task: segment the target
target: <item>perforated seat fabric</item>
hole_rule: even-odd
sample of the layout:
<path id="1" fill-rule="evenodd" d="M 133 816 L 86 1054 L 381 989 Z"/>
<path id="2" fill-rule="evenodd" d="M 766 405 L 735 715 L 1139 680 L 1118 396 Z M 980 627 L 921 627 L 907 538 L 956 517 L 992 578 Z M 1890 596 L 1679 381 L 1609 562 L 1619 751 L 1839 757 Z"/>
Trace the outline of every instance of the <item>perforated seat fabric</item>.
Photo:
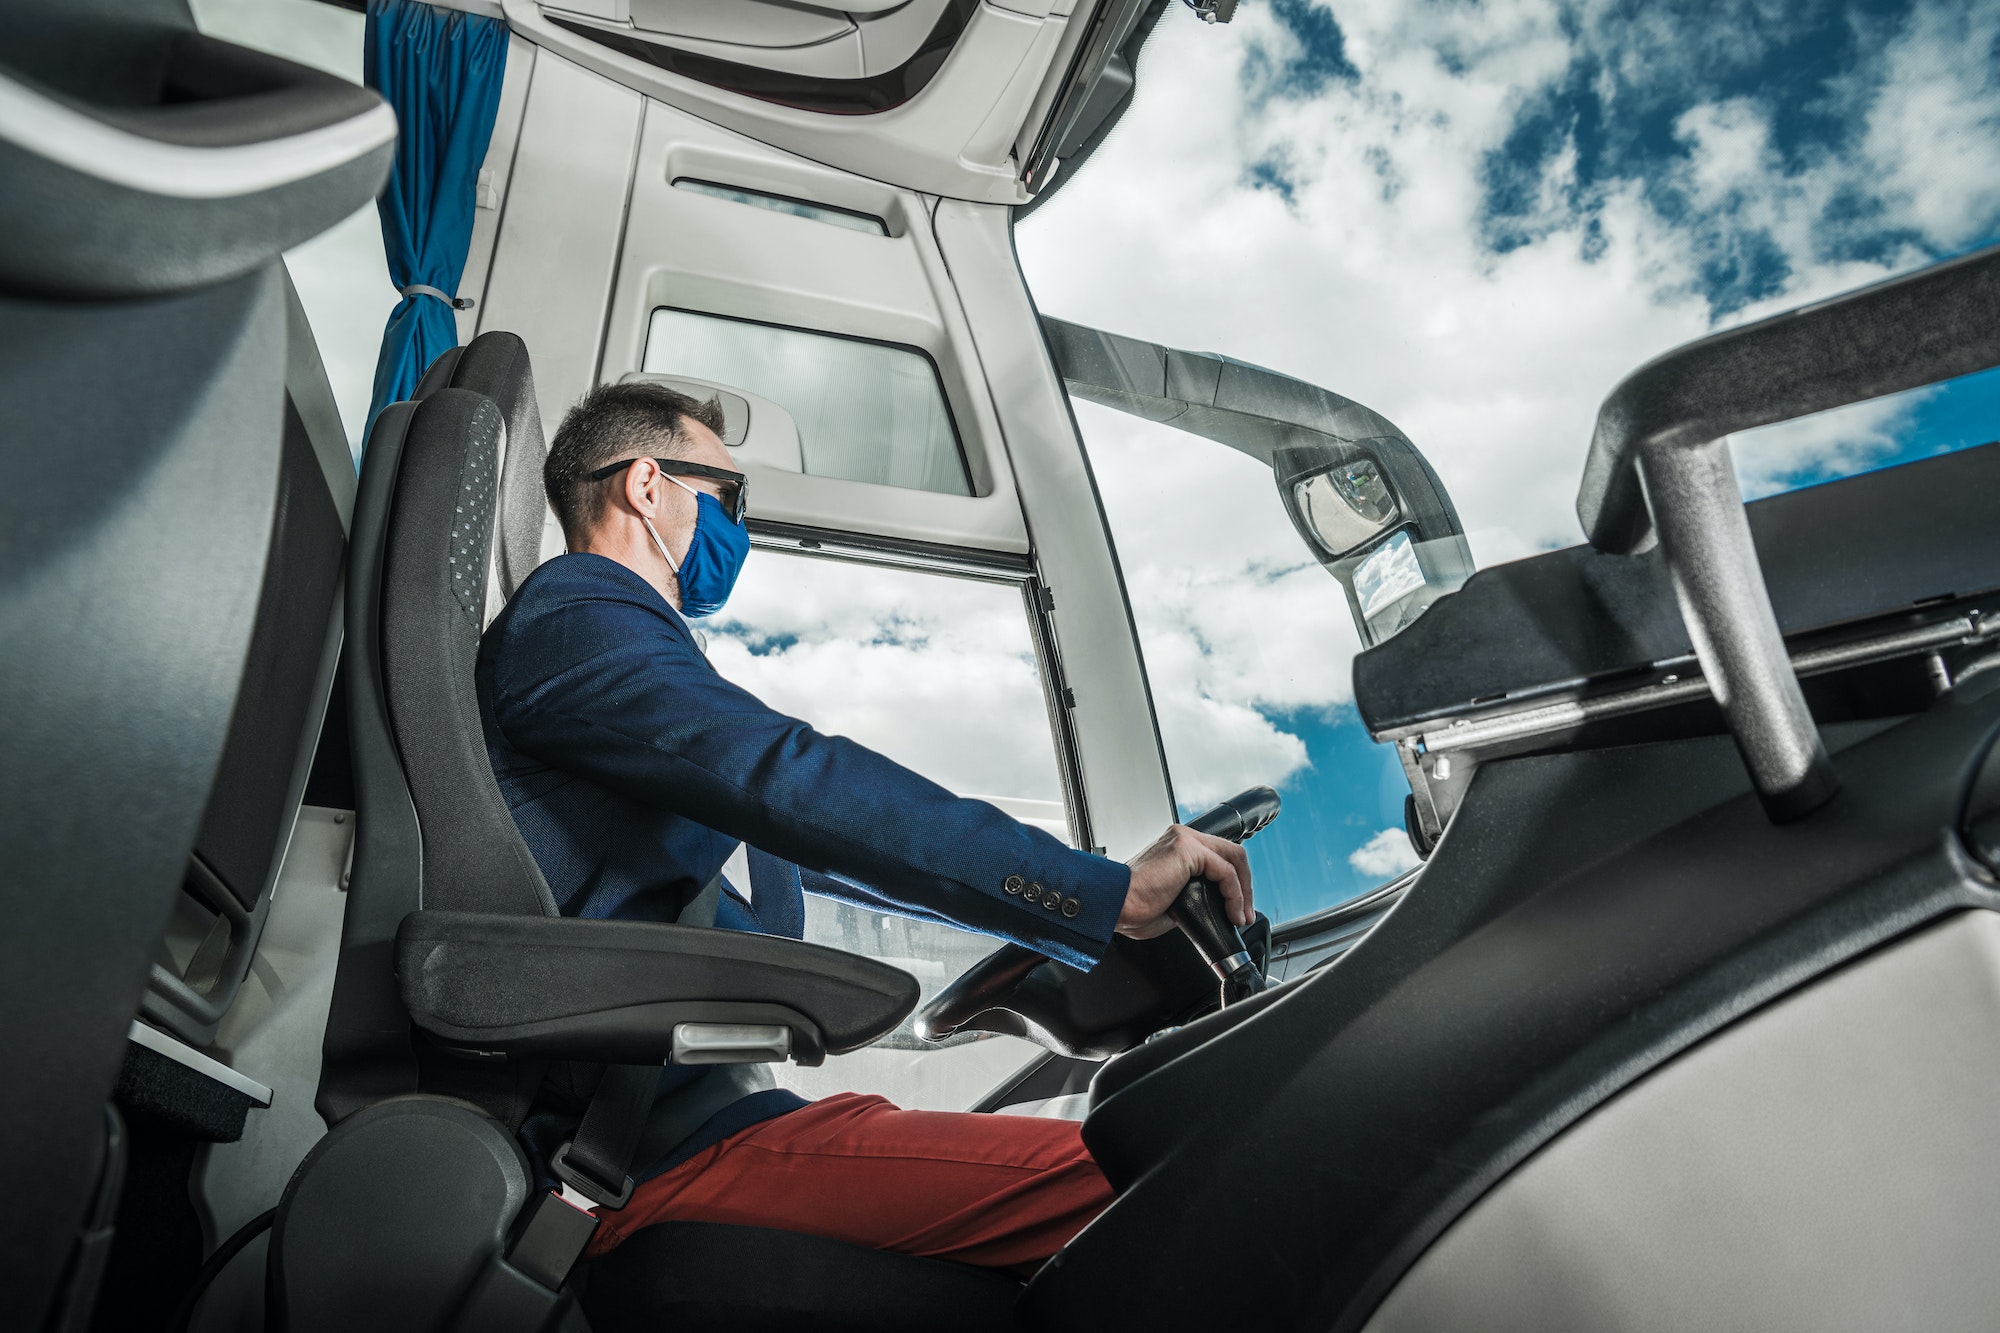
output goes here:
<path id="1" fill-rule="evenodd" d="M 504 456 L 499 480 L 498 539 L 494 549 L 502 598 L 509 598 L 539 563 L 546 508 L 542 474 L 547 448 L 527 347 L 518 335 L 497 329 L 480 335 L 464 348 L 443 352 L 426 372 L 413 396 L 420 400 L 446 388 L 464 389 L 489 398 L 499 408 L 506 427 Z"/>
<path id="2" fill-rule="evenodd" d="M 431 909 L 555 916 L 554 902 L 500 795 L 484 746 L 474 681 L 499 480 L 496 463 L 503 424 L 499 409 L 487 397 L 449 388 L 418 404 L 408 428 L 386 536 L 381 588 L 382 679 L 403 772 L 422 832 L 422 906 Z"/>

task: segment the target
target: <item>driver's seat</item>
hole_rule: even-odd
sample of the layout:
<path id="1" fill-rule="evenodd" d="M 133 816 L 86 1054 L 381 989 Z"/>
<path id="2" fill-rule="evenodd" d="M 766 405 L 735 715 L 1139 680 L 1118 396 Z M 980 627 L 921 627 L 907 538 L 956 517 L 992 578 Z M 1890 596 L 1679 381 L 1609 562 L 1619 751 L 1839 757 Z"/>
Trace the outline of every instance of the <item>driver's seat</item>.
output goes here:
<path id="1" fill-rule="evenodd" d="M 789 940 L 691 928 L 557 918 L 546 887 L 507 811 L 485 759 L 472 677 L 491 551 L 502 415 L 484 395 L 449 389 L 385 410 L 370 438 L 356 510 L 348 583 L 351 729 L 360 819 L 319 1103 L 332 1128 L 288 1185 L 272 1235 L 270 1294 L 289 1333 L 352 1328 L 577 1329 L 576 1293 L 594 1329 L 976 1330 L 1012 1328 L 1020 1283 L 1002 1274 L 775 1230 L 678 1222 L 642 1231 L 607 1257 L 560 1272 L 536 1264 L 538 1210 L 568 1211 L 537 1190 L 513 1133 L 547 1057 L 644 1063 L 661 1058 L 604 1053 L 607 1031 L 626 1054 L 645 1044 L 646 1007 L 707 1005 L 717 1022 L 750 1001 L 796 1011 L 794 1050 L 851 1050 L 894 1026 L 916 1001 L 915 981 L 891 967 Z M 745 963 L 732 984 L 684 961 L 722 935 Z M 442 1008 L 459 1031 L 476 1027 L 477 1039 L 439 1040 Z M 458 949 L 486 951 L 472 966 L 456 962 Z"/>

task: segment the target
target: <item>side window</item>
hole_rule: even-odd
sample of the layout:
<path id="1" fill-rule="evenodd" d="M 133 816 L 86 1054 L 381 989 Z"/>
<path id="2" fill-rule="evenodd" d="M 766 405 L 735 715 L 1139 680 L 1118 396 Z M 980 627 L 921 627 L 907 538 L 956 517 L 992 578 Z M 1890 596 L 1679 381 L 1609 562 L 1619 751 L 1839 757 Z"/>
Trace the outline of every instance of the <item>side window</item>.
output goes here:
<path id="1" fill-rule="evenodd" d="M 798 426 L 803 469 L 807 474 L 954 495 L 970 495 L 973 489 L 935 366 L 917 349 L 662 307 L 650 318 L 642 369 L 647 372 L 690 376 L 742 388 L 784 406 Z"/>
<path id="2" fill-rule="evenodd" d="M 1393 748 L 1371 741 L 1352 707 L 1350 660 L 1360 647 L 1340 588 L 1304 546 L 1283 510 L 1267 466 L 1220 444 L 1080 401 L 1073 405 L 1114 539 L 1139 635 L 1177 805 L 1184 819 L 1253 784 L 1277 787 L 1285 801 L 1280 819 L 1248 844 L 1259 908 L 1281 923 L 1354 897 L 1417 864 L 1401 818 L 1407 785 Z"/>
<path id="3" fill-rule="evenodd" d="M 775 708 L 871 747 L 959 794 L 976 797 L 1069 840 L 1058 760 L 1021 584 L 799 556 L 767 548 L 754 551 L 725 610 L 703 625 L 715 668 Z M 935 1047 L 917 1040 L 906 1024 L 873 1046 L 812 1069 L 786 1065 L 777 1076 L 806 1096 L 845 1090 L 880 1093 L 906 1108 L 963 1109 L 1041 1049 L 1020 1039 L 980 1034 Z M 998 944 L 988 937 L 869 911 L 834 899 L 807 898 L 806 939 L 879 958 L 916 975 L 926 1000 Z M 732 884 L 747 885 L 740 861 L 729 869 Z"/>

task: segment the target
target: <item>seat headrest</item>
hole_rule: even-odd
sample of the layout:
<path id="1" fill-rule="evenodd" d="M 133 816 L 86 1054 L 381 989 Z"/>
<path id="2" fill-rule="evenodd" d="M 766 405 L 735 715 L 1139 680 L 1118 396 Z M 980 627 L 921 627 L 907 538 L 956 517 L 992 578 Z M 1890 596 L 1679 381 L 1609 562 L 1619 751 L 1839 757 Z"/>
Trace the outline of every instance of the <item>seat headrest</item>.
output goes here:
<path id="1" fill-rule="evenodd" d="M 547 503 L 541 475 L 547 449 L 528 351 L 522 338 L 510 332 L 496 330 L 483 333 L 462 349 L 451 349 L 434 362 L 415 394 L 419 399 L 446 388 L 481 394 L 496 405 L 505 424 L 505 456 L 499 479 L 496 564 L 500 594 L 508 599 L 539 563 Z"/>

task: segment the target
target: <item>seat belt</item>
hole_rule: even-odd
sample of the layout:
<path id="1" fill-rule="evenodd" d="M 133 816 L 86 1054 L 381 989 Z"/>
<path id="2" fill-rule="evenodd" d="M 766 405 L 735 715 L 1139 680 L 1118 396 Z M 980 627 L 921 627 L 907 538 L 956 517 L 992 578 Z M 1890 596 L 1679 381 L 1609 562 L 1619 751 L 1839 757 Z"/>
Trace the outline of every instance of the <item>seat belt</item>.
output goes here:
<path id="1" fill-rule="evenodd" d="M 635 1185 L 630 1173 L 634 1161 L 663 1157 L 721 1109 L 750 1094 L 777 1086 L 767 1065 L 715 1065 L 701 1078 L 656 1105 L 661 1065 L 607 1065 L 576 1132 L 552 1154 L 551 1169 L 566 1188 L 544 1197 L 507 1258 L 517 1267 L 558 1290 L 598 1225 L 588 1208 L 620 1209 L 629 1201 Z M 723 875 L 719 873 L 677 913 L 675 924 L 712 927 L 719 905 Z"/>
<path id="2" fill-rule="evenodd" d="M 722 874 L 719 870 L 712 880 L 675 915 L 675 924 L 702 927 L 713 927 L 718 912 L 723 880 Z"/>

